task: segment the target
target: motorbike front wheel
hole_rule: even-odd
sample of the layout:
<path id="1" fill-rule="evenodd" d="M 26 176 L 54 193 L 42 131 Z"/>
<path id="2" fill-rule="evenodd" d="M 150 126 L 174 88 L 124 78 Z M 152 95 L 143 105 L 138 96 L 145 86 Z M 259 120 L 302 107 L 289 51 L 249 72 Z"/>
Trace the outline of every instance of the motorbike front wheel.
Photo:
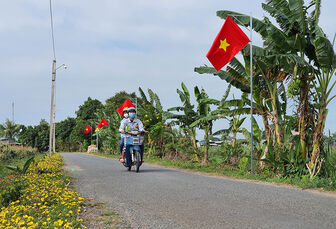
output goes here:
<path id="1" fill-rule="evenodd" d="M 139 170 L 141 163 L 141 155 L 139 151 L 136 151 L 135 153 L 136 161 L 135 166 L 136 164 L 136 171 L 138 174 Z"/>

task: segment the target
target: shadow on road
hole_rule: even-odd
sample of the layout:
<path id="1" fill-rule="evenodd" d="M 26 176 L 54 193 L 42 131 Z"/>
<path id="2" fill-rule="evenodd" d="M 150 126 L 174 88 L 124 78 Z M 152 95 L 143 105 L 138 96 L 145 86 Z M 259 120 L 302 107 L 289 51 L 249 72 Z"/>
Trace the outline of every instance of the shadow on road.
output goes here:
<path id="1" fill-rule="evenodd" d="M 139 174 L 140 173 L 150 173 L 154 172 L 152 173 L 157 172 L 173 172 L 173 170 L 163 169 L 146 169 L 148 168 L 142 169 L 140 168 Z M 133 168 L 131 171 L 127 171 L 125 168 L 125 172 L 135 172 Z"/>

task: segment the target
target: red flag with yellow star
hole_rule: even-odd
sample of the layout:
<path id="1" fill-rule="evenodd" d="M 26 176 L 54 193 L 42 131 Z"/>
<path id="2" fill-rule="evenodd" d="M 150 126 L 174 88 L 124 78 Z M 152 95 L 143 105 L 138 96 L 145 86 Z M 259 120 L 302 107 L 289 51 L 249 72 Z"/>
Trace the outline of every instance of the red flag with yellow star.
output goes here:
<path id="1" fill-rule="evenodd" d="M 123 109 L 126 108 L 133 107 L 135 108 L 134 104 L 128 99 L 126 99 L 124 103 L 117 109 L 115 110 L 121 115 L 119 116 L 123 117 Z"/>
<path id="2" fill-rule="evenodd" d="M 99 128 L 100 128 L 109 124 L 106 120 L 107 119 L 103 118 L 102 119 L 98 125 L 96 126 Z"/>
<path id="3" fill-rule="evenodd" d="M 230 61 L 250 40 L 240 28 L 233 20 L 231 17 L 227 16 L 227 17 L 220 31 L 216 37 L 208 53 L 207 52 L 207 57 L 217 71 L 218 71 Z"/>
<path id="4" fill-rule="evenodd" d="M 91 128 L 88 124 L 84 130 L 85 135 L 86 134 L 90 132 L 91 130 Z"/>

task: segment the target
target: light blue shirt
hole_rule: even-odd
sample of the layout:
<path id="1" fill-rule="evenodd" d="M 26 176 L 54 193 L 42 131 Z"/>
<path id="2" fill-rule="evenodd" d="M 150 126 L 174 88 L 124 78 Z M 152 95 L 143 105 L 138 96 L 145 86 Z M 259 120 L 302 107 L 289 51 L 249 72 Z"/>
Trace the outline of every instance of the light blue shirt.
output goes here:
<path id="1" fill-rule="evenodd" d="M 124 138 L 125 134 L 124 133 L 120 133 L 121 138 Z M 123 118 L 120 123 L 120 126 L 125 119 L 126 121 L 126 118 Z"/>
<path id="2" fill-rule="evenodd" d="M 138 129 L 140 131 L 144 131 L 144 128 L 142 123 L 139 119 L 135 118 L 134 119 L 132 122 L 129 118 L 127 119 L 123 119 L 121 122 L 121 126 L 120 124 L 119 131 L 123 130 L 126 131 L 127 131 L 135 129 Z M 127 133 L 126 135 L 128 135 Z"/>

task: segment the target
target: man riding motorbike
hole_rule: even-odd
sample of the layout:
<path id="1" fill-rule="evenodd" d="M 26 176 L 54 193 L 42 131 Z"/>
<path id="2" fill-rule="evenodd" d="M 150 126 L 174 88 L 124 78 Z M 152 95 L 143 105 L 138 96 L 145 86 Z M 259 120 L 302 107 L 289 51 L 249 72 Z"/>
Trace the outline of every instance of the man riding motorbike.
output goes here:
<path id="1" fill-rule="evenodd" d="M 125 137 L 131 136 L 130 135 L 128 132 L 128 131 L 133 130 L 137 130 L 140 135 L 141 131 L 143 133 L 147 133 L 147 131 L 145 131 L 142 123 L 139 119 L 135 118 L 136 113 L 136 109 L 133 107 L 129 107 L 128 110 L 129 118 L 122 121 L 120 126 L 119 129 L 120 133 L 125 134 Z M 125 149 L 126 155 L 126 163 L 130 163 L 130 146 L 132 145 L 126 144 L 126 151 Z M 141 162 L 142 161 L 143 163 L 143 158 L 144 144 L 140 145 Z M 128 164 L 125 165 L 128 166 Z"/>

